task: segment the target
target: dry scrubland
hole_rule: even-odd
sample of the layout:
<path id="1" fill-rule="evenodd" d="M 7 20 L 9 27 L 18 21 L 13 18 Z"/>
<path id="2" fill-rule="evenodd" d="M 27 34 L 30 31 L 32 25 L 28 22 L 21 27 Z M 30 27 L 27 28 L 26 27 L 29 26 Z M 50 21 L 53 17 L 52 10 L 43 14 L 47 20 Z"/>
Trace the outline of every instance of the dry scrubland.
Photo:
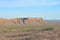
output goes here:
<path id="1" fill-rule="evenodd" d="M 10 19 L 7 22 L 6 19 L 4 19 L 2 20 L 0 19 L 0 40 L 60 40 L 60 25 L 58 25 L 58 23 L 56 24 L 55 23 L 52 24 L 52 22 L 48 22 L 46 23 L 46 22 L 44 22 L 44 20 L 38 19 L 35 18 L 35 19 L 30 19 L 27 21 L 26 19 L 23 20 L 22 18 L 23 21 L 21 22 L 21 21 L 19 21 L 20 19 L 17 21 L 17 19 L 14 19 L 12 22 L 10 21 L 10 23 L 9 23 L 9 21 Z M 8 25 L 6 25 L 7 23 L 9 23 Z M 11 22 L 13 25 L 11 25 Z M 21 25 L 20 23 L 22 23 Z M 5 24 L 3 25 L 3 24 Z M 17 24 L 19 24 L 17 25 Z M 38 24 L 36 25 L 36 24 Z M 41 24 L 39 25 L 39 24 Z M 34 20 L 34 21 L 33 21 Z M 9 24 L 10 24 L 10 25 Z"/>

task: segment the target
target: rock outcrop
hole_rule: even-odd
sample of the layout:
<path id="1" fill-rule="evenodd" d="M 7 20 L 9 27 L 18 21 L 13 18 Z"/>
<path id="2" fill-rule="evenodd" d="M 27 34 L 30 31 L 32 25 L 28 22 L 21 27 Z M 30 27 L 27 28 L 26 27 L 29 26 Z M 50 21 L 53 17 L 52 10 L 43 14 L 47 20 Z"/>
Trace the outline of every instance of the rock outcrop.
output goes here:
<path id="1" fill-rule="evenodd" d="M 29 25 L 37 24 L 41 25 L 39 24 L 44 24 L 45 23 L 43 19 L 44 18 L 14 18 L 10 19 L 0 18 L 0 25 L 14 25 L 27 24 L 31 24 Z"/>

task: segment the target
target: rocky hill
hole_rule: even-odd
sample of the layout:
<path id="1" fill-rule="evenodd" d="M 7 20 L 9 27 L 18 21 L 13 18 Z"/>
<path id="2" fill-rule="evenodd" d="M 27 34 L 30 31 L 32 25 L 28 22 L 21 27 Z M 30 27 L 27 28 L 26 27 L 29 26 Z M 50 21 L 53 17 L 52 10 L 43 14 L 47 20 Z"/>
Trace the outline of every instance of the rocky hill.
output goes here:
<path id="1" fill-rule="evenodd" d="M 38 25 L 43 24 L 45 23 L 43 18 L 12 18 L 12 19 L 0 18 L 0 25 L 14 25 L 27 24 L 31 25 L 36 24 L 40 24 Z"/>

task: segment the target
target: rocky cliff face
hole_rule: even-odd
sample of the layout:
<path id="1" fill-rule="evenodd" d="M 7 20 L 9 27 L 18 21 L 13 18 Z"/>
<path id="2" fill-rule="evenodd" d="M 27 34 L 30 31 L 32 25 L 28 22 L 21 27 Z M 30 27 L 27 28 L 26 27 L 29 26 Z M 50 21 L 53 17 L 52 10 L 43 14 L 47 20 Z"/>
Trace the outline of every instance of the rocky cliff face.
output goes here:
<path id="1" fill-rule="evenodd" d="M 44 24 L 45 23 L 43 19 L 44 18 L 14 18 L 10 19 L 0 18 L 0 25 L 14 25 L 27 24 L 31 24 L 29 25 L 38 24 Z"/>

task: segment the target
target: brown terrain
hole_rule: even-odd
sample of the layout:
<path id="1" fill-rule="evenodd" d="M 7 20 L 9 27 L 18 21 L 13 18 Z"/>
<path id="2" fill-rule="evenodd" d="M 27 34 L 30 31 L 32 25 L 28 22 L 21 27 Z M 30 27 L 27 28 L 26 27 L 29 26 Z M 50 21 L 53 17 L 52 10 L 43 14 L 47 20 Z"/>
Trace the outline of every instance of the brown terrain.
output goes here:
<path id="1" fill-rule="evenodd" d="M 0 25 L 15 25 L 26 24 L 30 24 L 28 25 L 32 24 L 30 25 L 36 24 L 34 25 L 38 24 L 39 24 L 39 25 L 44 23 L 44 22 L 43 18 L 14 18 L 10 19 L 0 18 Z"/>
<path id="2" fill-rule="evenodd" d="M 1 33 L 0 38 L 0 40 L 60 40 L 60 29 L 57 28 L 53 29 L 52 28 L 50 29 L 38 30 L 33 30 L 21 31 L 16 32 L 8 33 L 2 35 Z"/>
<path id="3" fill-rule="evenodd" d="M 0 34 L 0 40 L 60 40 L 60 25 L 58 25 L 59 24 L 59 22 L 52 22 L 52 21 L 44 21 L 44 19 L 41 18 L 13 18 L 13 19 L 4 19 L 4 18 L 0 18 L 0 25 L 4 25 L 5 27 L 7 25 L 9 26 L 9 25 L 18 25 L 21 26 L 21 25 L 24 25 L 25 26 L 25 25 L 36 25 L 36 26 L 39 25 L 40 26 L 41 24 L 45 26 L 49 26 L 49 25 L 52 26 L 53 25 L 53 26 L 57 26 L 57 27 L 54 27 L 54 28 L 38 29 L 39 30 L 31 29 L 31 30 L 20 30 L 21 31 L 9 32 L 9 33 L 4 33 L 2 34 L 2 33 Z M 58 26 L 59 26 L 59 27 Z M 1 31 L 1 30 L 0 31 Z"/>

